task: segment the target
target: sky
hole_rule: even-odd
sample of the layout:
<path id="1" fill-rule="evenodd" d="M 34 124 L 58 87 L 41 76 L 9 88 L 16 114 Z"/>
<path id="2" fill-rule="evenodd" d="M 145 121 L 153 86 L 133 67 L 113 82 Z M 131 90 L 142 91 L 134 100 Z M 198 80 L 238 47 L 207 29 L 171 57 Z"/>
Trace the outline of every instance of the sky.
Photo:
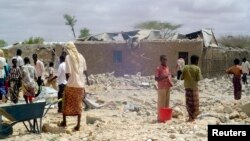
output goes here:
<path id="1" fill-rule="evenodd" d="M 65 25 L 64 14 L 68 14 L 76 17 L 77 21 L 75 27 L 76 35 L 80 35 L 80 29 L 85 28 L 83 27 L 89 28 L 92 34 L 96 34 L 106 32 L 115 32 L 133 30 L 135 25 L 141 22 L 156 20 L 164 22 L 169 22 L 175 24 L 180 24 L 184 25 L 177 32 L 185 34 L 205 28 L 212 28 L 216 36 L 227 35 L 234 35 L 245 34 L 250 35 L 250 11 L 249 13 L 250 4 L 250 0 L 38 0 L 0 0 L 0 38 L 6 41 L 10 44 L 17 42 L 20 42 L 32 36 L 35 37 L 37 36 L 42 37 L 47 41 L 68 41 L 74 39 L 70 27 Z"/>

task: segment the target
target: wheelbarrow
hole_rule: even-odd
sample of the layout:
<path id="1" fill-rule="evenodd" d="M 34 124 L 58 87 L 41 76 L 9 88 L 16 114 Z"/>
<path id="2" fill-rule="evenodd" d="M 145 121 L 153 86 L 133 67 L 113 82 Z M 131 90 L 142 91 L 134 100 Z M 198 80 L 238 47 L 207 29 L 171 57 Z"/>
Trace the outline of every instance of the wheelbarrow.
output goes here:
<path id="1" fill-rule="evenodd" d="M 9 120 L 8 122 L 3 122 L 1 119 L 0 124 L 0 138 L 5 138 L 12 134 L 13 132 L 13 126 L 18 123 L 21 122 L 23 123 L 28 132 L 35 133 L 39 133 L 41 132 L 42 118 L 44 115 L 44 111 L 46 103 L 47 102 L 38 102 L 36 103 L 26 104 L 6 105 L 1 105 L 0 108 L 0 115 L 3 116 Z M 38 124 L 38 120 L 36 119 L 40 119 L 40 121 Z"/>

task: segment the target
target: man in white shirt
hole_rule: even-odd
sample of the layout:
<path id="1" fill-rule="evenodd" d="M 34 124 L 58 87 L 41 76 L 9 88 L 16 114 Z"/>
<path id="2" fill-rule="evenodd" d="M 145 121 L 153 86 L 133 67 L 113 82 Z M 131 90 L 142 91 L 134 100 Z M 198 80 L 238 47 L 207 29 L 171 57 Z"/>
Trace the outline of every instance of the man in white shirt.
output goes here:
<path id="1" fill-rule="evenodd" d="M 185 62 L 183 58 L 179 57 L 179 60 L 178 58 L 176 67 L 177 73 L 177 79 L 180 80 L 180 77 L 182 73 L 183 69 L 185 65 Z"/>
<path id="2" fill-rule="evenodd" d="M 37 76 L 38 91 L 38 92 L 36 96 L 40 93 L 41 89 L 41 87 L 43 84 L 43 82 L 45 71 L 44 65 L 42 61 L 38 60 L 37 54 L 33 54 L 33 58 L 36 72 Z"/>
<path id="3" fill-rule="evenodd" d="M 242 80 L 243 80 L 243 84 L 248 84 L 247 79 L 247 75 L 249 74 L 250 66 L 249 62 L 245 59 L 247 58 L 243 58 L 242 63 L 242 71 L 243 75 Z"/>
<path id="4" fill-rule="evenodd" d="M 11 60 L 15 58 L 16 60 L 17 58 L 17 65 L 18 67 L 22 67 L 24 64 L 23 58 L 21 57 L 22 53 L 22 50 L 21 49 L 17 49 L 16 54 L 16 56 L 11 59 Z"/>
<path id="5" fill-rule="evenodd" d="M 58 99 L 61 99 L 63 96 L 64 89 L 66 84 L 67 84 L 66 76 L 65 65 L 65 56 L 61 55 L 63 56 L 60 56 L 60 62 L 57 73 L 57 76 L 55 76 L 50 80 L 52 81 L 57 78 L 58 86 L 59 90 L 58 91 Z M 59 102 L 58 105 L 58 113 L 62 113 L 62 102 Z"/>

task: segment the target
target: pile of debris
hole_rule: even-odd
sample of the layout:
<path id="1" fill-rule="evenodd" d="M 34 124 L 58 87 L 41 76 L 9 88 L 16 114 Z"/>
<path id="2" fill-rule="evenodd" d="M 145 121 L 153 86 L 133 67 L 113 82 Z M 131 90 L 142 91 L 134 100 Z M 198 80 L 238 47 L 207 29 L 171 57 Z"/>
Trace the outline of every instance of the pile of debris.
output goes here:
<path id="1" fill-rule="evenodd" d="M 89 78 L 92 83 L 92 84 L 97 85 L 104 85 L 108 87 L 114 87 L 112 88 L 119 86 L 126 86 L 139 87 L 143 87 L 154 88 L 155 84 L 154 76 L 141 76 L 141 74 L 140 72 L 135 75 L 124 75 L 124 77 L 116 77 L 114 76 L 114 72 L 110 73 L 100 74 L 94 75 L 90 75 Z"/>

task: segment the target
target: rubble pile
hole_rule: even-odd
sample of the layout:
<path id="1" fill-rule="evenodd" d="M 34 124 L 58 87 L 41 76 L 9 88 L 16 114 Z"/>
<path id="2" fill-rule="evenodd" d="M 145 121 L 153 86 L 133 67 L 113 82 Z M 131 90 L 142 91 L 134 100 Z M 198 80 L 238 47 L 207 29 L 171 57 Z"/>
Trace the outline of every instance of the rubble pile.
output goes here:
<path id="1" fill-rule="evenodd" d="M 57 127 L 58 122 L 62 120 L 62 115 L 57 114 L 57 109 L 51 109 L 47 115 L 43 118 L 44 127 L 44 131 L 41 135 L 31 134 L 27 134 L 22 125 L 17 125 L 14 129 L 14 135 L 5 140 L 27 140 L 31 138 L 38 141 L 47 140 L 61 141 L 80 140 L 86 141 L 90 140 L 97 141 L 156 141 L 207 141 L 207 124 L 250 124 L 250 118 L 247 114 L 250 104 L 249 86 L 243 86 L 242 100 L 234 101 L 231 78 L 227 76 L 219 78 L 208 79 L 204 79 L 199 83 L 200 109 L 200 113 L 197 120 L 192 123 L 186 122 L 188 117 L 185 105 L 185 94 L 183 81 L 173 79 L 175 86 L 171 88 L 170 105 L 173 108 L 172 119 L 164 123 L 156 123 L 157 115 L 156 111 L 157 99 L 157 92 L 154 87 L 155 83 L 153 76 L 144 77 L 139 74 L 135 75 L 126 75 L 123 77 L 115 77 L 112 73 L 89 76 L 94 84 L 86 88 L 90 94 L 90 98 L 94 99 L 98 102 L 104 103 L 106 105 L 98 109 L 93 109 L 83 112 L 81 124 L 81 131 L 77 132 L 73 132 L 72 130 L 76 123 L 76 117 L 68 117 L 68 126 L 64 129 Z"/>

